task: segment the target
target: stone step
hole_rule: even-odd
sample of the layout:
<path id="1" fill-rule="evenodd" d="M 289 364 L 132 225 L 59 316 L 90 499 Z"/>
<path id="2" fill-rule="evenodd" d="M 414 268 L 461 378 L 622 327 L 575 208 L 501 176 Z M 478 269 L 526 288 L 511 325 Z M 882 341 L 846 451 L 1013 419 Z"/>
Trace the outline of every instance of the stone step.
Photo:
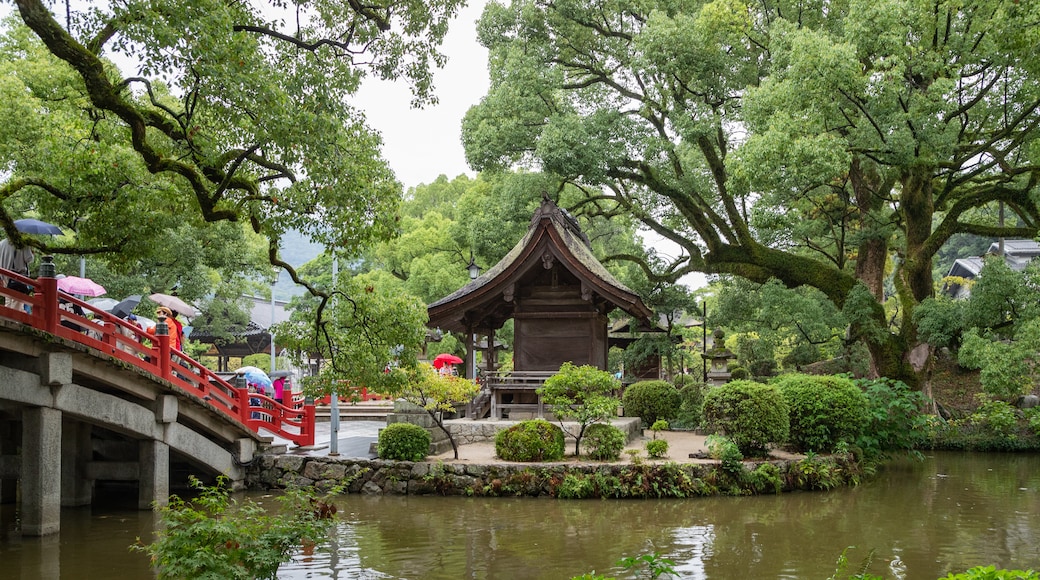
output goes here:
<path id="1" fill-rule="evenodd" d="M 368 403 L 356 405 L 343 404 L 339 406 L 339 415 L 341 421 L 384 421 L 389 414 L 393 412 L 393 405 L 391 401 L 384 404 L 376 404 Z M 331 415 L 331 410 L 329 406 L 317 406 L 315 410 L 316 421 L 323 422 L 329 422 Z"/>

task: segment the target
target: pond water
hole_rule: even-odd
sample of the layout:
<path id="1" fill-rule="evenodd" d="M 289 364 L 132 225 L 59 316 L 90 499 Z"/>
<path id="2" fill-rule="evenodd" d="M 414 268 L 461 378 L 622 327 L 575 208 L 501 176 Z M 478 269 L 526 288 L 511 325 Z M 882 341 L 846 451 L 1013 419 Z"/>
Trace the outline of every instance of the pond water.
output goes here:
<path id="1" fill-rule="evenodd" d="M 702 579 L 761 578 L 825 579 L 835 571 L 837 558 L 846 549 L 853 570 L 869 558 L 868 571 L 890 578 L 934 579 L 981 564 L 1005 568 L 1040 569 L 1040 455 L 934 453 L 923 463 L 900 461 L 889 465 L 876 479 L 858 487 L 826 492 L 735 498 L 700 498 L 685 500 L 583 500 L 344 496 L 338 503 L 340 521 L 326 546 L 309 555 L 301 554 L 280 570 L 279 579 L 565 579 L 592 571 L 621 578 L 634 578 L 616 564 L 621 558 L 657 552 L 673 560 L 681 578 Z M 13 506 L 0 506 L 0 577 L 26 579 L 151 578 L 147 557 L 127 550 L 137 537 L 150 538 L 155 516 L 117 504 L 63 510 L 61 534 L 43 538 L 20 538 Z"/>

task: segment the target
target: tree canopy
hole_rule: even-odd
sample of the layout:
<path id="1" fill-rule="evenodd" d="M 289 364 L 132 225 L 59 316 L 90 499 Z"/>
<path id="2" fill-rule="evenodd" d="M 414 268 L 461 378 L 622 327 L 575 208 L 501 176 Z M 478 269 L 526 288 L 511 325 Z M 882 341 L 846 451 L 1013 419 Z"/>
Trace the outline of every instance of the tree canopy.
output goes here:
<path id="1" fill-rule="evenodd" d="M 177 288 L 186 300 L 219 293 L 219 287 L 271 273 L 271 266 L 283 269 L 323 301 L 332 295 L 331 285 L 315 286 L 278 256 L 282 235 L 290 228 L 348 258 L 397 232 L 401 188 L 381 154 L 381 139 L 350 100 L 366 75 L 408 82 L 416 105 L 434 102 L 432 70 L 445 62 L 438 48 L 462 0 L 370 4 L 324 0 L 305 2 L 226 2 L 214 0 L 129 1 L 55 5 L 38 0 L 16 0 L 15 11 L 0 28 L 0 112 L 0 225 L 8 237 L 51 253 L 89 256 L 115 273 L 141 273 L 153 292 Z M 52 239 L 28 238 L 16 230 L 13 221 L 30 214 L 61 226 L 68 235 Z M 340 352 L 334 345 L 314 345 L 314 352 Z"/>
<path id="2" fill-rule="evenodd" d="M 463 137 L 469 161 L 478 170 L 533 165 L 587 190 L 586 206 L 600 213 L 625 213 L 684 249 L 684 255 L 654 273 L 670 281 L 690 272 L 734 274 L 762 284 L 774 277 L 788 287 L 814 287 L 851 318 L 852 336 L 868 343 L 876 373 L 916 381 L 918 369 L 907 354 L 919 344 L 912 315 L 916 304 L 934 294 L 932 259 L 955 234 L 1030 238 L 1040 226 L 1037 195 L 1040 123 L 1040 5 L 1009 0 L 953 1 L 854 0 L 834 3 L 707 1 L 562 0 L 555 2 L 516 0 L 508 4 L 489 3 L 479 24 L 480 41 L 490 50 L 491 86 L 488 95 L 465 116 Z M 895 323 L 890 327 L 882 304 L 891 297 L 897 303 Z M 1009 212 L 1004 222 L 992 219 L 999 203 Z"/>

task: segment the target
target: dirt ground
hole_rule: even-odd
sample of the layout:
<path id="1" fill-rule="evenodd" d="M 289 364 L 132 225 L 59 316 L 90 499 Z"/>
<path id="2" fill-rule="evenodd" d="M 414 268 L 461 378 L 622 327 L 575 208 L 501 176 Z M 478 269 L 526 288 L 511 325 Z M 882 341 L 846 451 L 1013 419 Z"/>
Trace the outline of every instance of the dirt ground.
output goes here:
<path id="1" fill-rule="evenodd" d="M 715 461 L 706 457 L 707 449 L 705 442 L 706 436 L 687 431 L 666 431 L 657 433 L 657 437 L 668 441 L 669 445 L 666 457 L 659 459 L 648 459 L 645 448 L 646 442 L 653 438 L 653 432 L 645 429 L 643 436 L 632 439 L 622 452 L 618 463 L 631 463 L 632 457 L 626 450 L 640 450 L 639 458 L 648 463 L 663 463 L 667 462 L 686 463 L 711 463 Z M 427 462 L 453 462 L 481 464 L 507 463 L 496 457 L 494 441 L 459 445 L 459 459 L 455 460 L 452 450 L 427 458 Z M 565 456 L 561 463 L 575 463 L 588 461 L 573 455 L 574 448 L 572 440 L 565 448 Z M 785 459 L 798 458 L 802 456 L 785 452 L 781 450 L 771 450 L 770 459 Z"/>

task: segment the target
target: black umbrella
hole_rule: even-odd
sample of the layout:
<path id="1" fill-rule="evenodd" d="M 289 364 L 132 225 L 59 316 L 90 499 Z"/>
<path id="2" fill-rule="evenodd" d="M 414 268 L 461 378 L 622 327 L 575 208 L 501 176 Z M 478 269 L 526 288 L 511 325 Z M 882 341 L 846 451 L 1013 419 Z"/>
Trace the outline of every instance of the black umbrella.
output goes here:
<path id="1" fill-rule="evenodd" d="M 139 303 L 142 299 L 142 295 L 131 295 L 118 303 L 108 311 L 119 318 L 126 318 Z"/>
<path id="2" fill-rule="evenodd" d="M 30 234 L 55 235 L 62 235 L 63 231 L 57 226 L 37 219 L 29 218 L 14 220 L 14 225 L 20 232 Z"/>

